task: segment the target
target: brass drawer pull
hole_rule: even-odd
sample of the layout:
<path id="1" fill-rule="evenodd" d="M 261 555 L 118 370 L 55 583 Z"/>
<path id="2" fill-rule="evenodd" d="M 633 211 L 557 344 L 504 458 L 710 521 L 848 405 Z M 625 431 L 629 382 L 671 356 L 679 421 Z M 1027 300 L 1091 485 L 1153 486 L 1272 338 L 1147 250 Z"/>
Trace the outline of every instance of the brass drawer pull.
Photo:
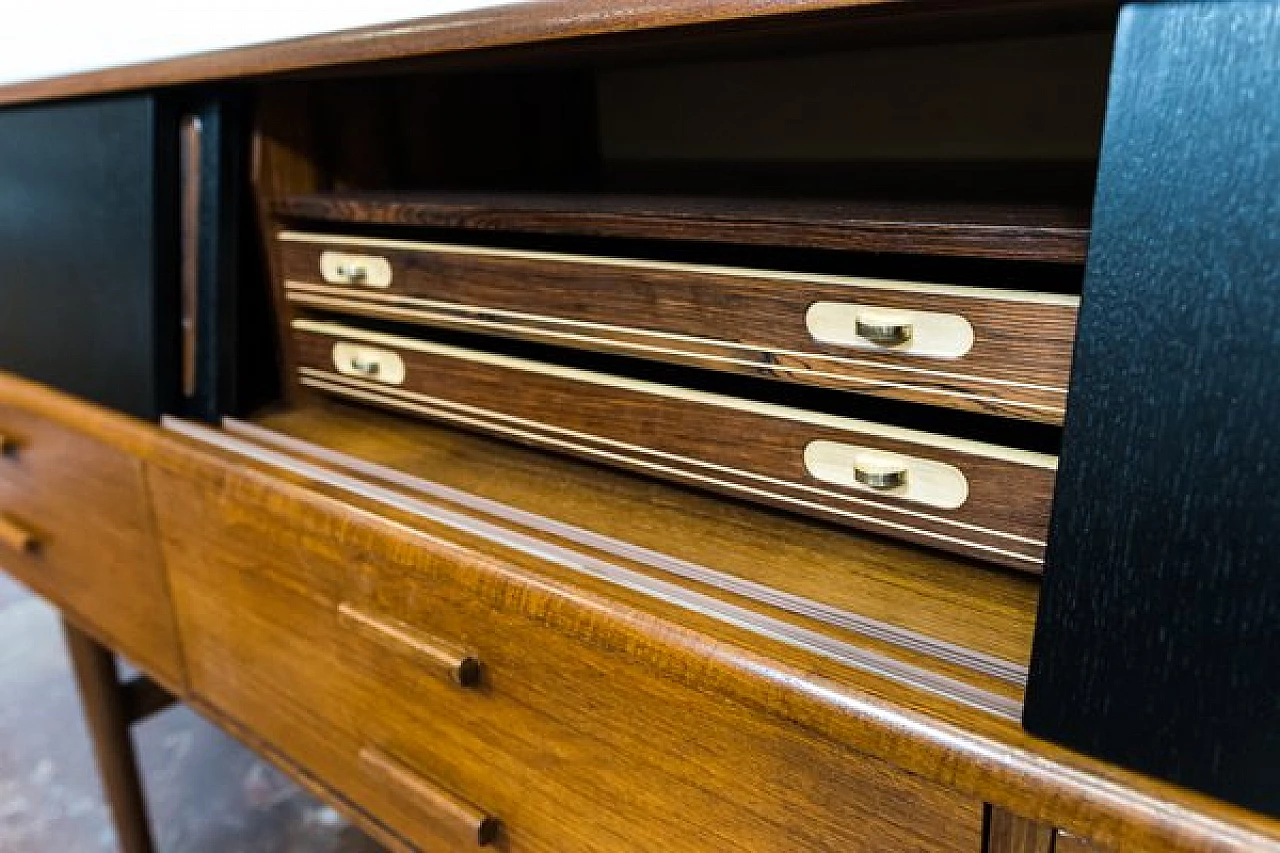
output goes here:
<path id="1" fill-rule="evenodd" d="M 961 358 L 971 351 L 977 339 L 972 324 L 963 315 L 880 305 L 821 301 L 810 305 L 805 316 L 807 330 L 814 340 L 824 344 L 892 354 L 896 356 L 916 356 L 950 359 Z"/>
<path id="2" fill-rule="evenodd" d="M 321 254 L 320 265 L 321 276 L 326 283 L 342 285 L 358 285 L 363 287 L 386 288 L 391 285 L 393 272 L 388 259 L 370 255 L 347 254 L 343 252 L 327 251 Z"/>
<path id="3" fill-rule="evenodd" d="M 904 467 L 889 467 L 861 464 L 855 464 L 854 469 L 854 476 L 856 481 L 871 488 L 879 490 L 892 490 L 906 485 L 908 478 L 908 469 Z"/>
<path id="4" fill-rule="evenodd" d="M 908 342 L 913 339 L 914 329 L 910 322 L 898 322 L 865 318 L 860 316 L 855 321 L 855 331 L 858 336 L 881 346 L 897 346 Z"/>
<path id="5" fill-rule="evenodd" d="M 406 375 L 406 366 L 402 357 L 396 352 L 349 342 L 336 342 L 332 350 L 333 365 L 341 374 L 367 380 L 374 380 L 380 383 L 398 385 L 404 382 Z"/>
<path id="6" fill-rule="evenodd" d="M 368 359 L 359 354 L 354 354 L 351 358 L 349 363 L 353 371 L 371 377 L 375 377 L 379 374 L 380 368 L 380 363 L 375 360 Z"/>
<path id="7" fill-rule="evenodd" d="M 351 263 L 339 264 L 336 268 L 337 275 L 342 278 L 351 283 L 359 283 L 367 279 L 368 275 L 368 269 L 364 266 Z"/>
<path id="8" fill-rule="evenodd" d="M 807 445 L 804 452 L 804 463 L 807 471 L 812 477 L 821 482 L 883 496 L 887 498 L 949 510 L 958 509 L 968 501 L 969 487 L 965 473 L 954 465 L 928 458 L 906 455 L 868 446 L 862 446 L 824 440 L 814 440 Z"/>
<path id="9" fill-rule="evenodd" d="M 7 515 L 0 515 L 0 543 L 12 550 L 23 553 L 34 553 L 39 550 L 39 541 L 34 533 Z"/>
<path id="10" fill-rule="evenodd" d="M 502 825 L 499 820 L 431 783 L 396 759 L 374 747 L 366 746 L 359 753 L 360 764 L 365 773 L 381 782 L 391 782 L 411 795 L 435 816 L 448 822 L 460 838 L 479 847 L 488 846 L 496 841 Z"/>
<path id="11" fill-rule="evenodd" d="M 482 666 L 477 657 L 452 644 L 429 635 L 401 622 L 372 615 L 344 602 L 339 605 L 338 614 L 341 625 L 394 650 L 411 652 L 418 658 L 426 662 L 431 669 L 459 686 L 470 688 L 479 686 L 482 678 Z"/>

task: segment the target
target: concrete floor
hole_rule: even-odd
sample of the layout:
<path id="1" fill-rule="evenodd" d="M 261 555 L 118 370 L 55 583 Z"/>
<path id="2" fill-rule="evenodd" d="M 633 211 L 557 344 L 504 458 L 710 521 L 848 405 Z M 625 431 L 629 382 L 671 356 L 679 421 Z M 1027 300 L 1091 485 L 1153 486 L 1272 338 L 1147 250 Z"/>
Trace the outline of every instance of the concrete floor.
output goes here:
<path id="1" fill-rule="evenodd" d="M 0 573 L 0 853 L 110 853 L 118 848 L 102 797 L 55 611 Z M 179 706 L 136 726 L 135 733 L 159 853 L 377 853 L 379 847 L 345 823 L 335 811 L 314 801 L 273 768 L 189 710 Z"/>

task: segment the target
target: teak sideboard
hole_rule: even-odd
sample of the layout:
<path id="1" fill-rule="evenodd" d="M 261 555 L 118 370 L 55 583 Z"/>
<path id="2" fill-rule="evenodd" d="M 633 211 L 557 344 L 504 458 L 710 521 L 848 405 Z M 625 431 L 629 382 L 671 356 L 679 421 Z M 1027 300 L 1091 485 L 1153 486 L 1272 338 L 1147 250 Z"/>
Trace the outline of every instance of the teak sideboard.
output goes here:
<path id="1" fill-rule="evenodd" d="M 1073 853 L 1280 851 L 1280 515 L 1278 415 L 1280 338 L 1280 2 L 1045 0 L 551 0 L 0 87 L 0 566 L 59 608 L 123 851 L 154 850 L 129 734 L 132 723 L 179 700 L 246 742 L 392 850 Z M 121 681 L 117 655 L 142 673 Z"/>

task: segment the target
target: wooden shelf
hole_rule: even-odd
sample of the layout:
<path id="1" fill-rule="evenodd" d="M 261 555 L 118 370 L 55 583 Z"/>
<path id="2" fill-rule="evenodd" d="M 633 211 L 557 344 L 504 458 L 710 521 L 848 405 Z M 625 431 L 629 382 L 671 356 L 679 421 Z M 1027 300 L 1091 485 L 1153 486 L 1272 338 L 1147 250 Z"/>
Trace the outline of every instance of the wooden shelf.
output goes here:
<path id="1" fill-rule="evenodd" d="M 389 226 L 407 226 L 584 235 L 602 237 L 710 241 L 744 244 L 922 255 L 1076 263 L 1084 263 L 1089 239 L 1088 210 L 1073 206 L 1036 203 L 929 201 L 896 199 L 892 201 L 804 200 L 585 194 L 437 193 L 423 194 L 332 193 L 289 196 L 275 201 L 274 212 L 283 219 Z"/>

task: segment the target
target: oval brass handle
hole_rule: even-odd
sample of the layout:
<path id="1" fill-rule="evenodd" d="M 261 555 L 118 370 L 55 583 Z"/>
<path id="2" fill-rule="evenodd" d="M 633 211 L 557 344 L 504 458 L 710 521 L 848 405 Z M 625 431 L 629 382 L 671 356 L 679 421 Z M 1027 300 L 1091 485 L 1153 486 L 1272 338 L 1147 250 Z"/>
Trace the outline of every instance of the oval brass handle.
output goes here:
<path id="1" fill-rule="evenodd" d="M 35 534 L 17 521 L 6 515 L 0 515 L 0 542 L 11 550 L 24 553 L 34 553 L 39 550 L 39 541 Z"/>
<path id="2" fill-rule="evenodd" d="M 351 283 L 360 283 L 364 281 L 368 278 L 368 268 L 362 265 L 344 263 L 337 266 L 336 271 L 337 275 L 342 278 Z"/>
<path id="3" fill-rule="evenodd" d="M 865 319 L 859 316 L 855 321 L 855 331 L 858 336 L 877 344 L 885 346 L 901 345 L 912 340 L 914 333 L 914 329 L 912 323 L 899 321 L 872 319 Z"/>
<path id="4" fill-rule="evenodd" d="M 472 688 L 480 685 L 483 670 L 478 658 L 454 645 L 401 622 L 369 614 L 344 601 L 337 607 L 340 624 L 394 650 L 411 652 L 416 658 L 426 662 L 431 669 L 461 687 Z"/>
<path id="5" fill-rule="evenodd" d="M 899 488 L 907 484 L 909 473 L 908 469 L 904 467 L 891 467 L 885 466 L 856 464 L 854 468 L 854 477 L 855 481 L 876 490 L 889 490 Z"/>
<path id="6" fill-rule="evenodd" d="M 434 817 L 447 823 L 460 841 L 480 847 L 489 846 L 497 840 L 501 827 L 499 820 L 430 782 L 393 757 L 372 746 L 366 746 L 359 751 L 359 759 L 362 769 L 380 782 L 391 782 L 412 796 L 416 803 L 423 805 Z"/>

